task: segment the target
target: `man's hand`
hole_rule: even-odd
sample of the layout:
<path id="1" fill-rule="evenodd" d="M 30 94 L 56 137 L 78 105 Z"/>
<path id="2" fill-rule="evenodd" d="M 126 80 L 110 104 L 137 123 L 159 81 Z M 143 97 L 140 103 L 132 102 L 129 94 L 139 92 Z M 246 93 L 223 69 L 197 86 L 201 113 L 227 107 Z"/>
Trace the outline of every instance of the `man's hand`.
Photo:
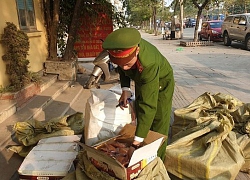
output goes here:
<path id="1" fill-rule="evenodd" d="M 128 107 L 129 102 L 128 99 L 131 98 L 131 91 L 123 90 L 121 96 L 119 100 L 119 105 L 122 110 L 125 108 L 129 108 Z"/>

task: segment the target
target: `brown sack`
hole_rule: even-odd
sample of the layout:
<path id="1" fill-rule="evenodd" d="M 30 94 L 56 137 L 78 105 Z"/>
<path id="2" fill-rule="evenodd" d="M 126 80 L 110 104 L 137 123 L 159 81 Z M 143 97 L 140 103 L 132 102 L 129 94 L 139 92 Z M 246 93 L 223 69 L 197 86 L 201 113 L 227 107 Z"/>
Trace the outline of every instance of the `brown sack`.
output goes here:
<path id="1" fill-rule="evenodd" d="M 221 122 L 217 121 L 211 121 L 211 123 L 201 124 L 201 125 L 187 130 L 187 132 L 183 133 L 185 136 L 178 134 L 181 138 L 177 140 L 168 146 L 166 150 L 166 157 L 164 163 L 166 167 L 167 171 L 182 179 L 200 179 L 219 180 L 223 179 L 230 180 L 234 180 L 240 170 L 242 166 L 245 162 L 239 146 L 237 143 L 236 134 L 230 130 L 230 125 L 232 129 L 232 126 L 229 122 L 222 120 Z M 190 134 L 186 133 L 190 131 Z"/>
<path id="2" fill-rule="evenodd" d="M 234 130 L 236 133 L 237 131 L 237 140 L 240 147 L 243 153 L 243 155 L 245 159 L 245 164 L 242 166 L 241 171 L 250 174 L 250 137 L 249 139 L 250 133 L 250 103 L 246 103 L 240 107 L 235 111 L 231 113 L 230 113 L 233 117 L 235 125 Z"/>
<path id="3" fill-rule="evenodd" d="M 245 163 L 244 158 L 249 156 L 243 155 L 242 148 L 246 149 L 248 146 L 239 146 L 235 132 L 232 131 L 235 125 L 233 113 L 237 111 L 243 104 L 241 101 L 229 95 L 220 94 L 212 95 L 205 93 L 197 98 L 193 103 L 186 107 L 175 111 L 175 115 L 174 130 L 171 144 L 166 148 L 166 157 L 164 163 L 166 167 L 167 171 L 182 179 L 203 179 L 222 180 L 220 179 L 234 180 L 244 163 Z"/>
<path id="4" fill-rule="evenodd" d="M 229 112 L 233 112 L 238 109 L 238 107 L 243 105 L 243 102 L 232 96 L 220 93 L 212 95 L 210 93 L 206 92 L 193 101 L 191 104 L 186 107 L 178 109 L 174 111 L 174 120 L 173 124 L 171 128 L 171 132 L 172 136 L 181 131 L 186 129 L 187 128 L 193 127 L 211 119 L 212 118 L 217 118 L 214 116 L 216 111 L 218 111 L 225 110 Z"/>

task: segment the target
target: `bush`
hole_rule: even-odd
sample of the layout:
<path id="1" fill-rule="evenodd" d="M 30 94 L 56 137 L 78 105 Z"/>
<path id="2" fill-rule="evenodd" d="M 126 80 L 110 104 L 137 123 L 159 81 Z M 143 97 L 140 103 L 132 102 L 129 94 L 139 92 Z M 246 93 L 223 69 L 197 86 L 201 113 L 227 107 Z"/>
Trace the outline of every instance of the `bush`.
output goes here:
<path id="1" fill-rule="evenodd" d="M 29 46 L 29 39 L 26 33 L 23 32 L 17 29 L 16 25 L 12 24 L 14 23 L 6 22 L 7 26 L 4 28 L 4 32 L 2 36 L 2 42 L 3 44 L 6 48 L 6 52 L 2 57 L 2 58 L 6 63 L 6 72 L 9 76 L 10 80 L 10 84 L 8 89 L 12 89 L 16 91 L 20 90 L 27 84 L 31 81 L 29 73 L 28 75 L 28 70 L 29 60 L 26 59 L 28 54 Z"/>

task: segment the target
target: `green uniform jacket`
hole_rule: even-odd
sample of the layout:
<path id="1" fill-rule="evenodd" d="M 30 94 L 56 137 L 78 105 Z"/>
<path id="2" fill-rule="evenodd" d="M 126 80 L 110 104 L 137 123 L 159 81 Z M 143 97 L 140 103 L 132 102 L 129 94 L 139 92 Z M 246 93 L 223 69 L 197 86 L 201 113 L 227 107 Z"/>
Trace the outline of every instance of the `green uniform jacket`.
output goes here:
<path id="1" fill-rule="evenodd" d="M 167 135 L 169 130 L 171 109 L 172 105 L 172 99 L 174 88 L 174 81 L 173 72 L 172 68 L 166 58 L 159 52 L 157 48 L 142 38 L 139 44 L 140 49 L 139 54 L 139 61 L 143 69 L 141 72 L 138 68 L 136 69 L 124 70 L 118 67 L 120 75 L 121 87 L 130 87 L 130 83 L 131 79 L 135 81 L 135 106 L 137 121 L 136 136 L 144 138 L 146 137 L 148 132 L 150 129 L 157 132 Z"/>

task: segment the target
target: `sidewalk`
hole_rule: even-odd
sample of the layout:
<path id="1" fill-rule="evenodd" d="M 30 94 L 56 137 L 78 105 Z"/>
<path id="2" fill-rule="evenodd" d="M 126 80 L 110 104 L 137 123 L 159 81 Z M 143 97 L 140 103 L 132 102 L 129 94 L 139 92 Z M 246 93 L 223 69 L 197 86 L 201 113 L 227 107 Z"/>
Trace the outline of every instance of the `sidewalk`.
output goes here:
<path id="1" fill-rule="evenodd" d="M 191 103 L 199 96 L 206 92 L 210 92 L 212 94 L 219 93 L 230 94 L 245 103 L 250 103 L 250 92 L 249 88 L 250 84 L 250 75 L 249 71 L 250 63 L 249 58 L 250 52 L 245 50 L 224 46 L 223 43 L 214 43 L 214 46 L 188 47 L 180 47 L 180 41 L 192 41 L 192 37 L 185 37 L 185 30 L 184 32 L 184 38 L 180 40 L 162 40 L 162 36 L 156 36 L 141 32 L 142 37 L 156 46 L 167 59 L 173 67 L 175 80 L 175 89 L 173 99 L 172 115 L 171 120 L 173 123 L 173 113 L 175 109 L 181 108 Z M 240 172 L 237 176 L 235 180 L 246 180 L 250 179 L 250 175 L 245 173 Z M 174 177 L 170 177 L 175 180 L 179 178 Z"/>
<path id="2" fill-rule="evenodd" d="M 175 98 L 180 97 L 181 99 L 179 103 L 174 101 L 173 108 L 179 108 L 190 103 L 199 96 L 205 92 L 210 92 L 211 94 L 220 93 L 230 94 L 231 95 L 246 103 L 250 102 L 250 89 L 249 91 L 250 83 L 250 75 L 249 71 L 250 65 L 249 57 L 250 53 L 249 51 L 224 46 L 223 43 L 214 43 L 214 46 L 186 47 L 180 46 L 180 41 L 191 41 L 193 37 L 185 37 L 185 30 L 183 40 L 162 40 L 161 35 L 157 36 L 141 32 L 143 38 L 155 45 L 168 60 L 174 69 L 174 75 L 176 83 L 175 94 L 176 94 Z M 186 31 L 191 30 L 185 29 Z"/>

